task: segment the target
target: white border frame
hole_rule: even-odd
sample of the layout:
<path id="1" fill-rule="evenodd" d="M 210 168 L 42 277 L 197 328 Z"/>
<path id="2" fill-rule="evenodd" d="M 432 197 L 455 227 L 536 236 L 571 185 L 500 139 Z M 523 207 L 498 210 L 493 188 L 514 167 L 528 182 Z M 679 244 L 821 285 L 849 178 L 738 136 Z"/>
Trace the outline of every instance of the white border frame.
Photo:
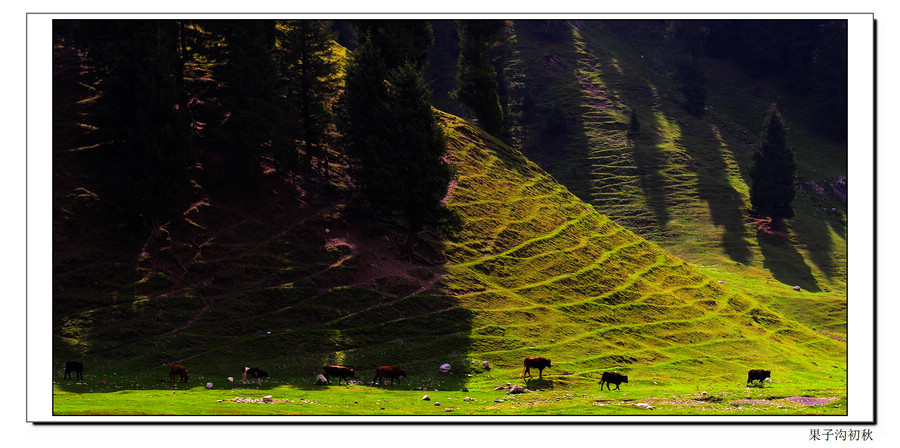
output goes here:
<path id="1" fill-rule="evenodd" d="M 31 14 L 27 16 L 27 223 L 27 421 L 64 423 L 109 422 L 150 422 L 235 423 L 242 422 L 367 423 L 397 422 L 404 423 L 660 423 L 808 423 L 814 427 L 819 422 L 841 424 L 862 423 L 874 421 L 875 371 L 874 309 L 875 289 L 874 283 L 874 141 L 874 17 L 870 14 L 797 15 L 789 14 L 677 14 L 677 18 L 728 19 L 846 19 L 849 23 L 849 84 L 852 89 L 849 96 L 849 139 L 848 177 L 851 181 L 848 217 L 849 266 L 848 291 L 848 416 L 733 417 L 729 416 L 691 417 L 590 416 L 434 417 L 225 417 L 129 417 L 77 417 L 52 415 L 51 341 L 52 275 L 49 261 L 52 257 L 51 228 L 51 161 L 52 134 L 49 129 L 52 106 L 48 86 L 51 86 L 51 23 L 53 18 L 76 19 L 81 15 L 65 14 Z M 617 19 L 650 19 L 671 18 L 674 14 L 575 14 L 553 14 L 552 18 Z M 529 14 L 449 14 L 438 18 L 538 18 Z M 147 14 L 140 17 L 171 19 L 189 17 L 202 17 L 206 14 Z M 435 18 L 435 14 L 403 14 L 402 19 Z M 279 18 L 307 18 L 311 15 L 271 14 Z M 117 15 L 103 14 L 102 18 L 136 18 L 131 14 Z M 340 16 L 374 18 L 379 15 L 366 14 Z"/>

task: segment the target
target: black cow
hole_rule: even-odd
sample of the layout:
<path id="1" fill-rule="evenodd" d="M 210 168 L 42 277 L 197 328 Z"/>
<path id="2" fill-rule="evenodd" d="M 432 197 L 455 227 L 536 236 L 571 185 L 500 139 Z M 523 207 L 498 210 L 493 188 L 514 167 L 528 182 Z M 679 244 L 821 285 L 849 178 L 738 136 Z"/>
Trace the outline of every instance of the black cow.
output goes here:
<path id="1" fill-rule="evenodd" d="M 64 378 L 71 379 L 71 373 L 75 373 L 78 381 L 82 381 L 83 367 L 83 363 L 76 361 L 67 361 L 65 365 L 65 369 Z"/>
<path id="2" fill-rule="evenodd" d="M 620 383 L 628 383 L 628 376 L 620 374 L 616 372 L 603 372 L 600 383 L 602 392 L 605 383 L 608 390 L 611 390 L 610 384 L 616 384 L 616 389 L 619 390 Z"/>
<path id="3" fill-rule="evenodd" d="M 398 378 L 399 383 L 399 377 L 407 377 L 407 370 L 392 366 L 380 366 L 375 368 L 375 376 L 372 383 L 374 386 L 380 378 L 382 386 L 384 383 L 384 378 L 391 378 L 391 385 L 395 384 L 394 383 L 394 378 Z"/>
<path id="4" fill-rule="evenodd" d="M 181 379 L 181 382 L 188 382 L 189 377 L 187 368 L 183 366 L 175 364 L 171 364 L 170 367 L 170 371 L 169 375 L 170 381 L 175 382 L 175 378 L 178 377 Z"/>
<path id="5" fill-rule="evenodd" d="M 754 381 L 758 381 L 762 384 L 763 381 L 771 376 L 771 372 L 767 370 L 757 369 L 753 369 L 748 372 L 748 377 L 747 384 L 751 384 Z"/>
<path id="6" fill-rule="evenodd" d="M 331 377 L 337 377 L 340 383 L 342 379 L 346 379 L 349 377 L 355 378 L 355 370 L 351 368 L 343 366 L 327 365 L 323 367 L 323 374 L 327 381 Z"/>
<path id="7" fill-rule="evenodd" d="M 550 359 L 545 358 L 541 357 L 528 357 L 530 358 L 525 358 L 523 362 L 524 366 L 523 374 L 523 378 L 528 377 L 532 377 L 530 370 L 532 368 L 537 368 L 539 371 L 539 379 L 542 379 L 542 373 L 543 369 L 551 367 L 551 363 Z"/>
<path id="8" fill-rule="evenodd" d="M 265 371 L 259 368 L 253 367 L 245 367 L 242 376 L 242 383 L 245 385 L 253 381 L 248 381 L 248 378 L 256 379 L 259 385 L 261 385 L 261 378 L 269 378 L 269 374 Z"/>

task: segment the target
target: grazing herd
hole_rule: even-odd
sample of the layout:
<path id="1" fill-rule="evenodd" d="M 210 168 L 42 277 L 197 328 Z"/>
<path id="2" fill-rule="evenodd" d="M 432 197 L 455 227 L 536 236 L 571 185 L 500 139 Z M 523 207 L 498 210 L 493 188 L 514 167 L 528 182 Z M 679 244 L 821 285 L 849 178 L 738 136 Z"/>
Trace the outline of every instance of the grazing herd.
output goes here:
<path id="1" fill-rule="evenodd" d="M 379 383 L 385 386 L 385 380 L 389 378 L 392 386 L 395 380 L 407 376 L 407 370 L 393 366 L 377 366 L 375 370 L 375 375 L 372 381 L 373 386 Z M 356 370 L 351 367 L 336 365 L 327 365 L 322 368 L 325 381 L 331 383 L 330 378 L 337 378 L 339 386 L 342 380 L 349 384 L 349 378 L 356 378 Z M 528 357 L 523 360 L 524 369 L 521 375 L 524 378 L 534 378 L 529 369 L 536 368 L 539 373 L 539 380 L 542 379 L 543 369 L 551 367 L 551 359 L 540 357 Z M 615 385 L 618 391 L 621 383 L 628 383 L 628 376 L 615 372 L 603 372 L 599 383 L 602 391 L 604 387 L 611 391 L 610 385 Z M 252 384 L 254 379 L 260 386 L 263 378 L 269 379 L 269 373 L 257 367 L 244 367 L 241 377 L 243 384 Z M 169 381 L 187 383 L 189 379 L 187 367 L 172 363 L 169 367 Z M 73 372 L 78 382 L 82 380 L 84 366 L 82 362 L 76 361 L 67 361 L 65 365 L 64 379 L 71 379 Z M 755 382 L 771 381 L 771 370 L 753 369 L 748 372 L 747 384 L 751 386 Z M 233 378 L 229 377 L 229 381 Z"/>

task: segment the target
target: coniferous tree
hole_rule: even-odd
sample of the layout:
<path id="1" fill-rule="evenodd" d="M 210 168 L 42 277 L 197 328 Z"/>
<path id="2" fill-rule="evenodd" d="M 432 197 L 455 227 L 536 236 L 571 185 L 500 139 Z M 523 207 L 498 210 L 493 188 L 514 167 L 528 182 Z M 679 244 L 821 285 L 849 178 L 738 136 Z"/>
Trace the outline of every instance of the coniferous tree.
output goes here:
<path id="1" fill-rule="evenodd" d="M 388 71 L 377 49 L 368 39 L 356 51 L 347 69 L 345 89 L 341 99 L 339 127 L 343 136 L 342 144 L 353 161 L 353 177 L 359 187 L 361 195 L 375 211 L 386 213 L 400 211 L 406 219 L 408 237 L 404 254 L 411 258 L 414 253 L 417 233 L 427 226 L 439 227 L 459 218 L 441 205 L 452 177 L 452 169 L 444 160 L 446 141 L 430 104 L 430 92 L 423 78 L 423 69 L 409 62 Z"/>
<path id="2" fill-rule="evenodd" d="M 703 21 L 691 20 L 675 20 L 667 22 L 666 27 L 666 39 L 681 45 L 689 63 L 693 64 L 694 58 L 702 55 L 705 41 L 710 33 L 710 31 Z"/>
<path id="3" fill-rule="evenodd" d="M 504 26 L 504 21 L 458 21 L 457 24 L 460 41 L 460 53 L 457 68 L 457 86 L 450 96 L 469 108 L 478 120 L 482 128 L 494 135 L 499 135 L 503 128 L 503 114 L 498 93 L 498 76 L 490 61 L 488 50 L 489 39 Z"/>
<path id="4" fill-rule="evenodd" d="M 222 29 L 227 47 L 227 55 L 218 77 L 223 86 L 221 103 L 226 115 L 216 147 L 225 155 L 224 176 L 230 184 L 242 188 L 248 187 L 259 172 L 260 157 L 264 149 L 272 144 L 279 123 L 284 123 L 283 110 L 277 94 L 277 69 L 273 55 L 275 44 L 275 33 L 274 20 L 239 20 L 223 22 Z"/>
<path id="5" fill-rule="evenodd" d="M 356 182 L 363 197 L 377 196 L 377 193 L 369 193 L 369 186 L 377 181 L 376 169 L 383 165 L 378 155 L 390 152 L 383 130 L 387 122 L 386 111 L 388 99 L 387 86 L 385 82 L 387 71 L 384 62 L 370 41 L 364 41 L 353 53 L 346 69 L 345 87 L 339 101 L 338 114 L 338 127 L 341 134 L 341 145 L 353 161 L 351 165 L 352 176 Z"/>
<path id="6" fill-rule="evenodd" d="M 434 38 L 430 23 L 425 20 L 367 20 L 353 22 L 360 43 L 368 40 L 378 52 L 388 69 L 393 69 L 409 62 L 419 68 L 423 68 L 427 65 L 428 51 L 434 42 Z"/>
<path id="7" fill-rule="evenodd" d="M 145 20 L 123 21 L 82 21 L 80 28 L 88 59 L 102 80 L 94 120 L 102 140 L 108 142 L 109 156 L 104 157 L 100 175 L 112 200 L 131 218 L 145 227 L 158 228 L 160 223 L 180 211 L 188 191 L 188 169 L 192 159 L 187 122 L 181 104 L 183 96 L 182 63 L 179 51 L 179 22 Z"/>
<path id="8" fill-rule="evenodd" d="M 279 23 L 280 43 L 277 53 L 282 79 L 285 84 L 287 107 L 291 111 L 287 119 L 286 128 L 281 131 L 288 137 L 276 148 L 276 159 L 281 165 L 294 172 L 301 168 L 311 170 L 312 157 L 316 158 L 321 170 L 323 163 L 327 175 L 327 149 L 325 145 L 325 136 L 332 117 L 330 102 L 333 90 L 333 79 L 338 66 L 329 58 L 332 54 L 332 42 L 336 36 L 330 21 L 301 20 Z M 294 140 L 301 141 L 304 149 L 304 157 L 302 165 L 298 159 Z"/>
<path id="9" fill-rule="evenodd" d="M 629 137 L 633 137 L 637 135 L 640 131 L 640 123 L 637 115 L 635 110 L 632 110 L 630 116 L 629 131 L 628 133 Z"/>
<path id="10" fill-rule="evenodd" d="M 707 92 L 705 86 L 705 73 L 698 67 L 696 63 L 684 62 L 678 65 L 678 74 L 680 85 L 680 90 L 685 97 L 685 101 L 682 105 L 686 111 L 695 116 L 702 116 L 706 107 Z"/>
<path id="11" fill-rule="evenodd" d="M 392 174 L 402 182 L 398 190 L 387 190 L 384 197 L 388 199 L 387 207 L 396 207 L 403 211 L 407 219 L 408 233 L 406 253 L 411 258 L 415 249 L 417 233 L 427 226 L 440 226 L 454 219 L 454 213 L 445 208 L 442 202 L 453 176 L 452 167 L 444 161 L 447 148 L 443 130 L 438 123 L 430 103 L 431 92 L 424 80 L 422 70 L 408 63 L 388 72 L 389 98 L 388 115 L 391 119 L 386 130 L 396 155 L 391 166 Z"/>
<path id="12" fill-rule="evenodd" d="M 773 223 L 777 223 L 784 219 L 790 219 L 794 215 L 791 203 L 795 196 L 793 183 L 796 170 L 796 164 L 793 153 L 787 141 L 787 135 L 785 123 L 775 104 L 771 104 L 764 121 L 764 126 L 757 149 L 753 156 L 753 164 L 750 171 L 750 176 L 752 182 L 750 192 L 751 204 L 755 212 L 771 218 Z"/>

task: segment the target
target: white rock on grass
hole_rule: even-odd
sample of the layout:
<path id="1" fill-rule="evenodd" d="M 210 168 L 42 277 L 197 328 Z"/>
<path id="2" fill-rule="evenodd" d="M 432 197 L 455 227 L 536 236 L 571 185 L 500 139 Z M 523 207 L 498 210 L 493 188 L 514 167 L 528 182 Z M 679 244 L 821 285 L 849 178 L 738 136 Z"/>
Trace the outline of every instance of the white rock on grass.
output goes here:
<path id="1" fill-rule="evenodd" d="M 507 394 L 521 394 L 526 392 L 528 390 L 523 387 L 518 385 L 513 385 L 507 392 Z"/>

